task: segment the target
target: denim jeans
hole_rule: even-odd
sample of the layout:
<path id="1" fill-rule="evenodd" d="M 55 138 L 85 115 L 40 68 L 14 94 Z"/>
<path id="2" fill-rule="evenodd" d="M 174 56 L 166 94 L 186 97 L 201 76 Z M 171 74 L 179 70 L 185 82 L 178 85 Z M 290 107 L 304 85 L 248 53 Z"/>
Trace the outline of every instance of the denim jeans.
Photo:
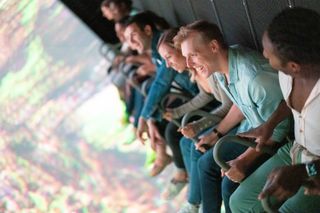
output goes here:
<path id="1" fill-rule="evenodd" d="M 189 181 L 188 202 L 192 204 L 198 204 L 202 203 L 204 213 L 208 212 L 213 213 L 211 212 L 219 213 L 221 209 L 222 197 L 223 197 L 226 213 L 231 212 L 229 206 L 229 198 L 238 185 L 238 184 L 231 181 L 226 177 L 222 178 L 221 177 L 220 167 L 215 162 L 213 158 L 213 147 L 204 153 L 197 151 L 193 142 L 189 139 L 183 137 L 180 142 L 180 146 L 185 164 L 189 177 Z M 233 143 L 226 143 L 221 148 L 221 156 L 225 161 L 233 160 L 245 151 L 247 147 Z M 206 131 L 208 132 L 212 130 L 212 128 Z"/>
<path id="2" fill-rule="evenodd" d="M 184 163 L 188 173 L 189 179 L 188 198 L 188 202 L 196 205 L 201 203 L 201 196 L 199 180 L 198 169 L 197 161 L 202 155 L 199 151 L 195 150 L 194 142 L 191 140 L 187 138 L 183 137 L 180 141 L 180 146 L 183 158 Z"/>
<path id="3" fill-rule="evenodd" d="M 226 177 L 221 178 L 221 169 L 218 164 L 214 161 L 212 149 L 209 149 L 198 161 L 198 169 L 203 209 L 203 213 L 210 213 L 215 212 L 219 213 L 221 210 L 221 201 L 223 197 L 223 199 L 226 213 L 231 213 L 229 205 L 229 199 L 232 193 L 235 191 L 239 184 L 233 182 Z M 245 151 L 247 147 L 234 143 L 224 143 L 221 147 L 220 151 L 220 155 L 225 162 L 235 159 Z"/>

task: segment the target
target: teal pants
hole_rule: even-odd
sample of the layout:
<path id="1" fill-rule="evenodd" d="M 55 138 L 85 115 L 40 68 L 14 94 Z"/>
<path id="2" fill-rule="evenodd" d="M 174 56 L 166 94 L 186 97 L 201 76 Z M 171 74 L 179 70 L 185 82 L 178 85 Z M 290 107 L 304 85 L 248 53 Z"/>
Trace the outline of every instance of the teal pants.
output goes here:
<path id="1" fill-rule="evenodd" d="M 257 213 L 264 212 L 261 203 L 257 198 L 259 194 L 262 190 L 266 182 L 267 178 L 270 173 L 274 168 L 283 166 L 287 165 L 291 165 L 290 150 L 292 146 L 292 143 L 288 143 L 279 149 L 277 153 L 262 165 L 253 173 L 245 180 L 241 183 L 237 190 L 233 193 L 230 199 L 230 206 L 233 213 Z M 304 195 L 304 189 L 301 187 L 299 191 L 292 197 L 290 198 L 280 207 L 279 212 L 284 213 L 320 213 L 320 196 L 312 196 Z"/>

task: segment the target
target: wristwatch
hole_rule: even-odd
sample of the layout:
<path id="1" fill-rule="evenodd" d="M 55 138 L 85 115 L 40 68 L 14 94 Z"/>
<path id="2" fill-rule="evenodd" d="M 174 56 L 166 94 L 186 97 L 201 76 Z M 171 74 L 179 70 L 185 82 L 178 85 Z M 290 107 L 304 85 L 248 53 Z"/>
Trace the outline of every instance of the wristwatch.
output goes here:
<path id="1" fill-rule="evenodd" d="M 305 165 L 306 171 L 309 177 L 313 177 L 319 175 L 320 173 L 317 168 L 316 163 L 312 162 L 307 163 Z"/>
<path id="2" fill-rule="evenodd" d="M 217 136 L 219 139 L 223 137 L 224 135 L 215 128 L 214 127 L 213 131 Z"/>

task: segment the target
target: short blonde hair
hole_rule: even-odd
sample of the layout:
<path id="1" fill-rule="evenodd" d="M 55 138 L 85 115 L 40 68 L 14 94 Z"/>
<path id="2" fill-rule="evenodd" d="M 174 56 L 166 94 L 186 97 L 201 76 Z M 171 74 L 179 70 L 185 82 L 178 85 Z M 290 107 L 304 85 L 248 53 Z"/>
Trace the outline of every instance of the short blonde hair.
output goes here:
<path id="1" fill-rule="evenodd" d="M 181 47 L 181 43 L 187 39 L 192 33 L 196 33 L 200 34 L 202 39 L 204 39 L 204 41 L 209 42 L 212 40 L 217 40 L 219 44 L 222 48 L 227 49 L 227 46 L 225 42 L 222 34 L 219 28 L 216 24 L 211 23 L 204 20 L 199 20 L 185 26 L 181 27 L 179 31 L 173 40 L 176 47 L 180 49 Z"/>
<path id="2" fill-rule="evenodd" d="M 181 43 L 185 40 L 186 40 L 191 30 L 187 29 L 189 28 L 184 27 L 180 27 L 180 28 L 177 34 L 173 39 L 173 42 L 176 49 L 181 49 Z"/>

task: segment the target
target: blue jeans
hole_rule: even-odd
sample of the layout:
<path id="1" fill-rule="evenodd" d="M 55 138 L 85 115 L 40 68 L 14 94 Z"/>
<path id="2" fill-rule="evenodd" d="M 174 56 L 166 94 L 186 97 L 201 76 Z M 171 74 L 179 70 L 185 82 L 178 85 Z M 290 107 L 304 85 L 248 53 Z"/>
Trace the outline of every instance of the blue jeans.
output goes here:
<path id="1" fill-rule="evenodd" d="M 199 151 L 195 150 L 194 142 L 191 140 L 187 138 L 183 137 L 180 141 L 180 146 L 182 154 L 186 169 L 188 173 L 189 179 L 188 198 L 188 202 L 192 204 L 200 204 L 201 202 L 201 196 L 198 171 L 198 164 L 197 166 L 198 159 L 203 155 Z"/>
<path id="2" fill-rule="evenodd" d="M 212 149 L 209 149 L 198 161 L 198 166 L 199 180 L 200 184 L 203 209 L 203 213 L 207 213 L 217 212 L 217 213 L 221 211 L 221 203 L 223 198 L 226 213 L 231 213 L 229 205 L 229 201 L 231 194 L 235 191 L 239 184 L 233 182 L 226 177 L 221 178 L 221 169 L 215 161 L 214 162 Z M 224 143 L 220 150 L 220 155 L 225 162 L 235 159 L 245 151 L 247 147 L 238 144 L 232 143 Z"/>
<path id="3" fill-rule="evenodd" d="M 209 212 L 220 212 L 221 210 L 222 197 L 223 197 L 226 213 L 231 212 L 229 206 L 229 198 L 238 185 L 238 184 L 231 181 L 226 177 L 222 178 L 221 177 L 220 167 L 214 162 L 212 148 L 204 153 L 197 151 L 193 142 L 189 139 L 183 137 L 180 142 L 180 146 L 187 171 L 189 175 L 189 181 L 188 202 L 192 204 L 198 204 L 202 203 L 204 213 Z M 221 155 L 224 160 L 228 161 L 236 158 L 246 150 L 246 147 L 233 143 L 226 143 L 221 148 Z"/>

